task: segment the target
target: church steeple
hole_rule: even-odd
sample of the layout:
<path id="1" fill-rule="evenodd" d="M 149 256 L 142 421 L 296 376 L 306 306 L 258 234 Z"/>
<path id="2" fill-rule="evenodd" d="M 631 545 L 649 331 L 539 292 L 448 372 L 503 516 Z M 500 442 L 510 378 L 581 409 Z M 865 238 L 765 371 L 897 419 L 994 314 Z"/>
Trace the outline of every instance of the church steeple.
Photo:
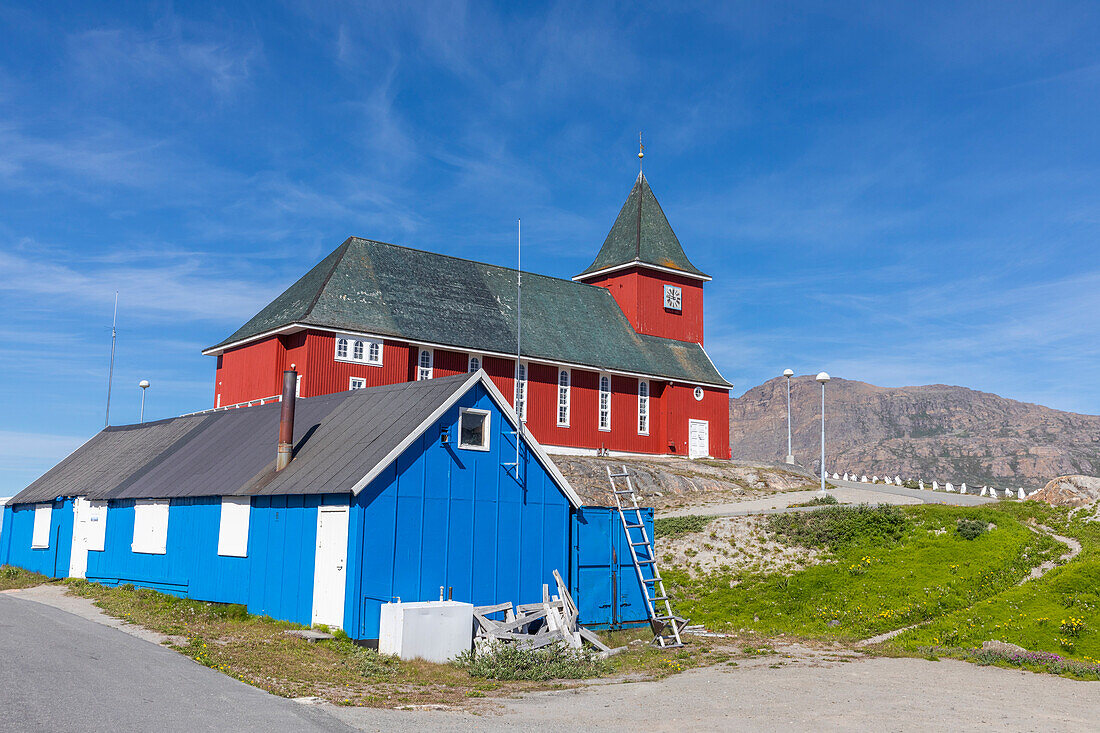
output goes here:
<path id="1" fill-rule="evenodd" d="M 694 266 L 687 257 L 643 173 L 639 172 L 638 177 L 592 265 L 572 279 L 584 281 L 601 274 L 633 266 L 648 267 L 705 281 L 711 278 Z"/>

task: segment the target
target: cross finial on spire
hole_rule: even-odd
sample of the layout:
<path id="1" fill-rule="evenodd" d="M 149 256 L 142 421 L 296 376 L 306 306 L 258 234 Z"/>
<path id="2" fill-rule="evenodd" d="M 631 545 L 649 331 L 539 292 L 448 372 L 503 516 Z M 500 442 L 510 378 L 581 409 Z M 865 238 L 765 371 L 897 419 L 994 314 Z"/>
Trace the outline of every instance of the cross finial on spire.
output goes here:
<path id="1" fill-rule="evenodd" d="M 639 162 L 639 170 L 641 174 L 642 168 L 642 160 L 644 157 L 644 146 L 642 142 L 642 133 L 640 130 L 639 135 L 639 150 L 638 154 Z"/>

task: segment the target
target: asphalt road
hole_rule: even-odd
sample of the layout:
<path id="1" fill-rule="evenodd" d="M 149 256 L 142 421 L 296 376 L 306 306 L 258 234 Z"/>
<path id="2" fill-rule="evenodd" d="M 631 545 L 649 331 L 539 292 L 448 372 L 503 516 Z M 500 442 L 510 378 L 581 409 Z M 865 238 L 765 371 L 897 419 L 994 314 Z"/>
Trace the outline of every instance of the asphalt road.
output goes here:
<path id="1" fill-rule="evenodd" d="M 978 496 L 976 493 L 961 494 L 953 492 L 912 489 L 898 486 L 882 484 L 867 484 L 856 482 L 829 479 L 829 483 L 841 488 L 848 488 L 859 489 L 897 496 L 901 496 L 914 498 L 923 503 L 935 503 L 965 506 L 972 506 L 986 503 L 997 500 Z M 977 491 L 971 487 L 969 491 Z"/>
<path id="2" fill-rule="evenodd" d="M 215 672 L 171 650 L 114 629 L 49 606 L 0 594 L 0 731 L 38 732 L 139 731 L 262 731 L 266 733 L 309 731 L 347 731 L 354 730 L 322 710 L 274 696 Z"/>

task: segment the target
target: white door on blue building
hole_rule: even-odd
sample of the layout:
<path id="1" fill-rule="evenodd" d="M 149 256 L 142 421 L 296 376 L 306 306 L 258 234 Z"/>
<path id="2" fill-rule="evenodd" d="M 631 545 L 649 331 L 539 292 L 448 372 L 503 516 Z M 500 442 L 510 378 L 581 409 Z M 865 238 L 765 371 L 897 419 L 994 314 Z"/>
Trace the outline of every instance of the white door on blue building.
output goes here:
<path id="1" fill-rule="evenodd" d="M 72 540 L 70 559 L 69 577 L 78 578 L 85 578 L 86 574 L 90 534 L 91 534 L 91 510 L 90 502 L 83 497 L 74 499 L 74 516 Z"/>
<path id="2" fill-rule="evenodd" d="M 349 506 L 320 506 L 318 512 L 312 623 L 343 628 L 349 519 Z"/>

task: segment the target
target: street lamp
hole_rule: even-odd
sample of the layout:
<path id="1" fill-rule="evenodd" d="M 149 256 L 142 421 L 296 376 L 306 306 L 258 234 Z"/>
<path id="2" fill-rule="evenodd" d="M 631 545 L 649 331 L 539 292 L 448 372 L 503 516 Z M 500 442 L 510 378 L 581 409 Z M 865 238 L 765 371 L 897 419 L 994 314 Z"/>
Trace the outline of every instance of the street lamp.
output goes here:
<path id="1" fill-rule="evenodd" d="M 786 369 L 783 374 L 787 382 L 787 416 L 788 438 L 788 452 L 786 458 L 786 464 L 794 464 L 795 462 L 792 449 L 791 424 L 790 391 L 790 381 L 794 373 L 792 369 Z"/>
<path id="2" fill-rule="evenodd" d="M 141 408 L 139 422 L 144 423 L 144 412 L 145 396 L 147 388 L 150 386 L 150 382 L 147 380 L 141 380 L 138 385 L 142 391 Z"/>
<path id="3" fill-rule="evenodd" d="M 825 483 L 826 479 L 825 468 L 825 385 L 830 380 L 830 376 L 826 372 L 822 371 L 815 378 L 821 385 L 822 390 L 821 395 L 821 462 L 820 467 L 821 475 L 819 496 L 826 496 Z"/>

